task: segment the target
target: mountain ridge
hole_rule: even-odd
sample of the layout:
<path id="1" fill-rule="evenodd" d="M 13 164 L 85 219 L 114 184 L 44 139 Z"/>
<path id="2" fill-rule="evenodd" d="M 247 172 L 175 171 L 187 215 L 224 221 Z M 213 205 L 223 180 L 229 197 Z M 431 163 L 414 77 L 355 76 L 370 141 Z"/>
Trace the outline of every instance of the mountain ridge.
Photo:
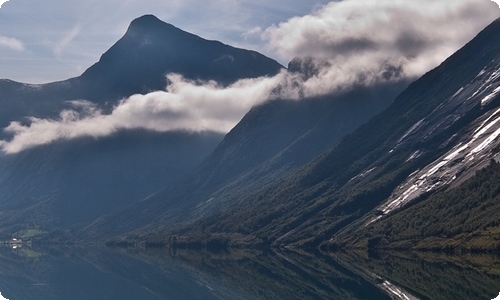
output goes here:
<path id="1" fill-rule="evenodd" d="M 111 85 L 128 86 L 124 92 L 129 95 L 133 93 L 145 93 L 156 90 L 163 90 L 167 86 L 166 75 L 170 73 L 178 73 L 189 80 L 215 80 L 220 84 L 227 85 L 240 79 L 274 75 L 284 68 L 274 60 L 268 58 L 257 52 L 232 47 L 217 41 L 206 40 L 196 35 L 186 32 L 151 15 L 145 15 L 133 20 L 124 36 L 107 51 L 103 54 L 98 62 L 87 69 L 79 78 L 84 90 L 88 90 L 87 85 L 96 85 L 100 95 L 113 94 L 106 86 L 99 86 L 99 78 L 103 78 Z M 134 47 L 134 51 L 129 51 L 129 47 Z M 94 98 L 92 94 L 87 98 Z M 123 95 L 117 94 L 115 98 Z M 198 51 L 203 48 L 203 52 Z"/>

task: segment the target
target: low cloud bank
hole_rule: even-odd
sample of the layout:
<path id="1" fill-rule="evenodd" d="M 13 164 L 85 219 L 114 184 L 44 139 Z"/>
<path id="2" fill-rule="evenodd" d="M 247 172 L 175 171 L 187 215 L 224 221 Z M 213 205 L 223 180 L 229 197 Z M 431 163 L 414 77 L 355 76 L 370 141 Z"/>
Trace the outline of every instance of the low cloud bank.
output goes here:
<path id="1" fill-rule="evenodd" d="M 340 92 L 361 85 L 366 86 L 418 77 L 437 65 L 461 47 L 483 28 L 500 15 L 500 11 L 492 1 L 462 0 L 449 1 L 441 0 L 346 0 L 339 2 L 332 2 L 303 17 L 297 17 L 266 29 L 255 28 L 247 35 L 259 35 L 267 42 L 269 49 L 284 57 L 294 57 L 289 69 L 271 78 L 266 77 L 241 80 L 225 89 L 214 82 L 193 82 L 174 74 L 167 75 L 169 84 L 166 91 L 160 91 L 144 95 L 135 95 L 120 102 L 109 115 L 105 113 L 88 101 L 72 101 L 70 109 L 62 111 L 58 119 L 28 118 L 28 122 L 13 122 L 3 130 L 13 136 L 10 140 L 0 141 L 0 147 L 6 153 L 16 153 L 35 146 L 85 136 L 100 137 L 112 134 L 118 130 L 139 128 L 157 131 L 171 131 L 180 130 L 229 132 L 252 106 L 274 98 L 297 99 Z"/>
<path id="2" fill-rule="evenodd" d="M 181 76 L 173 74 L 168 76 L 169 85 L 166 91 L 159 91 L 144 95 L 135 95 L 121 101 L 110 114 L 105 114 L 92 103 L 84 100 L 68 102 L 71 108 L 62 111 L 58 119 L 41 119 L 32 117 L 27 118 L 27 122 L 12 122 L 4 131 L 14 136 L 10 141 L 0 141 L 0 146 L 5 153 L 12 154 L 40 145 L 48 144 L 58 140 L 68 140 L 84 136 L 97 137 L 107 136 L 123 129 L 145 129 L 157 131 L 170 131 L 183 130 L 199 132 L 206 131 L 228 132 L 243 116 L 253 106 L 266 100 L 283 76 L 283 73 L 273 78 L 262 78 L 241 80 L 228 87 L 224 88 L 213 82 L 206 82 L 202 84 L 186 80 Z"/>

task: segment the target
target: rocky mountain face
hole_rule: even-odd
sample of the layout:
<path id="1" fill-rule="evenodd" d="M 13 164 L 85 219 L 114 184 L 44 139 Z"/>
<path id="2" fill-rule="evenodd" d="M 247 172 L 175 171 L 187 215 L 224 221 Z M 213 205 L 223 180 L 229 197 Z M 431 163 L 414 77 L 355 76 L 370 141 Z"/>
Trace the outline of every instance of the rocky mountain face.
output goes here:
<path id="1" fill-rule="evenodd" d="M 49 228 L 56 226 L 67 227 L 80 222 L 89 222 L 102 215 L 122 208 L 149 195 L 164 186 L 172 184 L 198 165 L 217 145 L 224 138 L 221 133 L 205 132 L 200 133 L 182 132 L 153 133 L 141 130 L 124 130 L 108 137 L 98 138 L 82 138 L 71 141 L 63 141 L 30 149 L 17 154 L 0 154 L 0 210 L 3 216 L 0 233 L 9 234 L 27 226 Z M 24 117 L 53 118 L 57 119 L 62 109 L 66 109 L 69 101 L 82 99 L 90 101 L 105 112 L 120 100 L 133 94 L 164 90 L 167 84 L 165 75 L 174 72 L 192 80 L 215 80 L 224 86 L 240 79 L 275 75 L 284 68 L 277 62 L 256 52 L 235 48 L 216 41 L 209 41 L 181 30 L 150 15 L 146 15 L 133 21 L 124 36 L 102 56 L 99 61 L 78 77 L 59 82 L 37 85 L 19 83 L 8 80 L 0 80 L 0 125 L 3 129 L 12 121 L 27 121 Z M 1 136 L 4 140 L 11 138 L 8 133 L 2 132 Z"/>
<path id="2" fill-rule="evenodd" d="M 184 243 L 214 241 L 219 244 L 236 243 L 307 246 L 384 246 L 380 241 L 391 241 L 390 228 L 404 226 L 422 230 L 422 238 L 441 238 L 444 231 L 424 234 L 426 222 L 413 219 L 411 227 L 402 216 L 418 202 L 420 216 L 430 216 L 435 226 L 446 227 L 439 215 L 450 213 L 464 222 L 475 219 L 475 226 L 465 226 L 447 235 L 460 241 L 460 235 L 475 234 L 475 230 L 490 230 L 490 235 L 484 238 L 489 248 L 494 247 L 494 230 L 498 225 L 490 210 L 479 202 L 470 202 L 471 196 L 479 190 L 466 187 L 481 186 L 483 203 L 493 203 L 498 197 L 497 162 L 499 153 L 499 114 L 500 20 L 496 20 L 469 43 L 439 66 L 412 84 L 398 96 L 391 106 L 346 137 L 337 145 L 296 171 L 281 177 L 240 197 L 225 209 L 174 232 Z M 435 199 L 447 198 L 442 193 L 452 193 L 455 197 L 442 205 L 441 211 L 429 209 Z M 145 229 L 144 235 L 153 240 L 156 236 Z M 488 176 L 478 171 L 486 167 L 484 173 L 493 175 L 493 179 L 485 181 Z M 471 208 L 483 207 L 470 215 Z"/>

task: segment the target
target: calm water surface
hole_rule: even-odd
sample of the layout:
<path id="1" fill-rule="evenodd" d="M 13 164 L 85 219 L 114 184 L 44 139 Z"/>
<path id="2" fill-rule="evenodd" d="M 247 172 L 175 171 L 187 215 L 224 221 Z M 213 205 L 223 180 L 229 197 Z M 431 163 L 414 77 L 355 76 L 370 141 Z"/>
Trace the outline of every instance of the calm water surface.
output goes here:
<path id="1" fill-rule="evenodd" d="M 41 299 L 211 299 L 397 299 L 493 299 L 500 293 L 500 258 L 493 256 L 455 256 L 407 253 L 381 253 L 369 255 L 363 252 L 336 253 L 328 255 L 289 251 L 276 253 L 242 251 L 211 253 L 205 252 L 128 249 L 90 248 L 56 248 L 42 249 L 22 248 L 14 249 L 3 247 L 0 251 L 0 293 L 8 300 Z"/>

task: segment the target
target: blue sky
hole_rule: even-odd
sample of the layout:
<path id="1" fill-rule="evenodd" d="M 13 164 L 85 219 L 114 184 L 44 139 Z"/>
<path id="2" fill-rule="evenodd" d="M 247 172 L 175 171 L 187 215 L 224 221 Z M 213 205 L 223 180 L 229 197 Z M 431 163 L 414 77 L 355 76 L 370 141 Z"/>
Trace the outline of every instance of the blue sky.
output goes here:
<path id="1" fill-rule="evenodd" d="M 211 1 L 189 0 L 82 0 L 78 1 L 56 0 L 10 0 L 0 7 L 0 77 L 23 82 L 38 83 L 61 80 L 78 75 L 99 59 L 100 55 L 104 52 L 122 36 L 133 19 L 144 14 L 153 14 L 161 19 L 182 29 L 199 35 L 205 38 L 218 40 L 231 45 L 267 52 L 261 39 L 254 37 L 251 33 L 287 20 L 292 17 L 305 15 L 330 1 L 326 0 L 305 1 L 299 0 L 215 0 Z M 281 63 L 287 63 L 283 57 Z M 265 53 L 271 56 L 275 53 Z"/>

